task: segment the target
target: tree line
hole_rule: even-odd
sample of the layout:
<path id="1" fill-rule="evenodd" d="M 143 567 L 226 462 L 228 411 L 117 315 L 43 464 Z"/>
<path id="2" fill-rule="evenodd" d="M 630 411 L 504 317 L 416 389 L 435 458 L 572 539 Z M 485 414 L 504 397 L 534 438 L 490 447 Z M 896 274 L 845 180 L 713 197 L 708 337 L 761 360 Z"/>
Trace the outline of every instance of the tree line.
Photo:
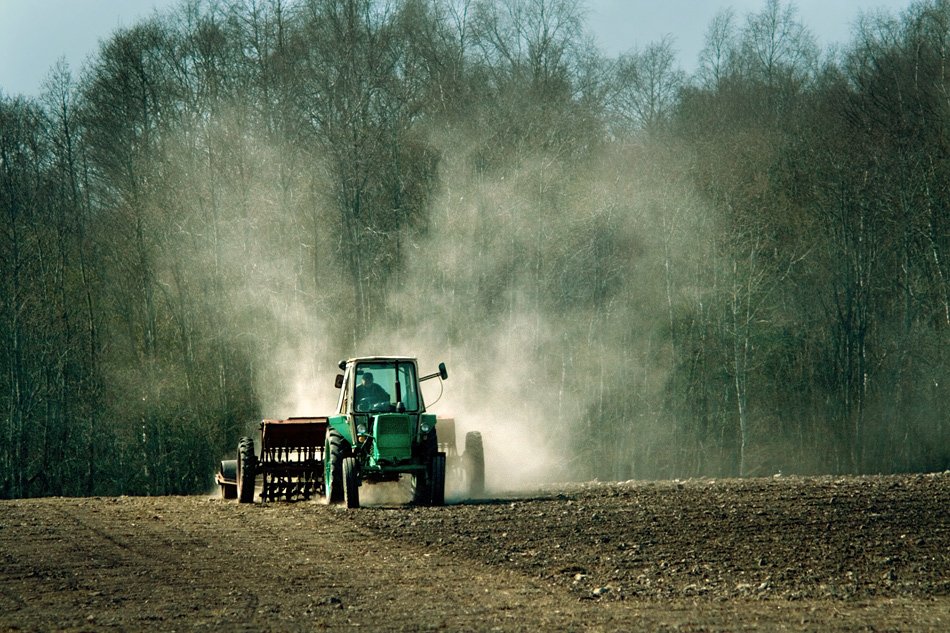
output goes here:
<path id="1" fill-rule="evenodd" d="M 206 492 L 215 466 L 256 418 L 286 416 L 294 394 L 332 376 L 337 358 L 365 353 L 449 354 L 467 401 L 501 417 L 488 444 L 505 442 L 505 425 L 522 425 L 555 459 L 557 477 L 628 478 L 932 470 L 950 465 L 950 209 L 950 70 L 950 1 L 918 1 L 900 15 L 862 14 L 846 47 L 821 51 L 791 2 L 769 0 L 748 15 L 724 9 L 710 24 L 695 74 L 678 68 L 674 41 L 665 38 L 613 58 L 601 53 L 587 32 L 583 5 L 563 0 L 184 0 L 174 9 L 113 33 L 77 76 L 62 62 L 51 70 L 39 97 L 0 95 L 0 405 L 0 497 Z"/>

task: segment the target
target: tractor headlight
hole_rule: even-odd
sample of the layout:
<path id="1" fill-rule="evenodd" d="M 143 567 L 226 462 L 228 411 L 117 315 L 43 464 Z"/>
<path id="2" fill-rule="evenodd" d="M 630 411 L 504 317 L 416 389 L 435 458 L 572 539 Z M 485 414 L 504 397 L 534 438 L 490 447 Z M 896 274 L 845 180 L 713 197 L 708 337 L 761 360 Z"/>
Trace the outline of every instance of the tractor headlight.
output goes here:
<path id="1" fill-rule="evenodd" d="M 420 430 L 423 435 L 427 434 L 431 431 L 432 427 L 428 422 L 423 422 L 420 426 Z"/>
<path id="2" fill-rule="evenodd" d="M 366 435 L 368 430 L 368 429 L 366 424 L 361 422 L 357 426 L 357 434 L 362 435 Z"/>

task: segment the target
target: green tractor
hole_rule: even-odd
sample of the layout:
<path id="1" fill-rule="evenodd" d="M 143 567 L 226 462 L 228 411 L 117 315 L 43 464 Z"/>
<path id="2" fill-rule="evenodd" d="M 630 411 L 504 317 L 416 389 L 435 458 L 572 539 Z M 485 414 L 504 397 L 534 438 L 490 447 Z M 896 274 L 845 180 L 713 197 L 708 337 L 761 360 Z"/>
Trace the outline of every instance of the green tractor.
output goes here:
<path id="1" fill-rule="evenodd" d="M 408 476 L 411 485 L 413 502 L 422 505 L 443 505 L 445 500 L 446 452 L 439 449 L 436 415 L 427 413 L 420 388 L 422 382 L 432 379 L 447 380 L 446 364 L 440 363 L 438 372 L 419 377 L 416 359 L 408 357 L 362 357 L 341 361 L 339 367 L 344 372 L 336 377 L 336 387 L 341 390 L 336 414 L 329 417 L 324 450 L 324 490 L 327 503 L 344 503 L 349 508 L 358 508 L 360 504 L 360 487 L 364 484 L 399 481 L 401 477 Z M 484 464 L 481 468 L 483 481 Z"/>

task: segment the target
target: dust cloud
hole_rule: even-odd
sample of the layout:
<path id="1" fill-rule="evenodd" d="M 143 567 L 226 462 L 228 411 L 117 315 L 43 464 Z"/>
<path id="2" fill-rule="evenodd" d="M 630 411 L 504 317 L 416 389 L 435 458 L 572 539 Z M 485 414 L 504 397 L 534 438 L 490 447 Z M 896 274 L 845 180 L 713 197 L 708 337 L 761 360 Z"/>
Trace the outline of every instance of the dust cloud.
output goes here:
<path id="1" fill-rule="evenodd" d="M 560 163 L 540 157 L 526 158 L 518 169 L 472 177 L 471 156 L 454 148 L 473 146 L 456 140 L 443 145 L 442 188 L 433 207 L 430 233 L 413 250 L 421 254 L 409 263 L 405 283 L 391 294 L 389 307 L 402 325 L 398 330 L 379 325 L 367 342 L 370 349 L 390 349 L 420 358 L 421 372 L 445 359 L 450 373 L 440 401 L 430 409 L 457 422 L 460 448 L 466 431 L 481 431 L 486 452 L 486 485 L 493 490 L 523 489 L 550 482 L 591 478 L 628 478 L 634 468 L 634 444 L 648 439 L 652 444 L 668 437 L 672 426 L 663 410 L 662 395 L 672 360 L 662 334 L 679 305 L 702 295 L 695 287 L 685 296 L 672 287 L 690 287 L 678 278 L 710 255 L 695 244 L 701 208 L 675 165 L 674 153 L 640 149 L 604 154 L 586 164 Z M 429 384 L 423 393 L 429 403 L 434 386 Z M 617 402 L 636 404 L 617 408 Z"/>
<path id="2" fill-rule="evenodd" d="M 275 149 L 242 148 L 257 170 L 249 188 L 223 196 L 219 206 L 235 216 L 235 232 L 222 236 L 229 300 L 240 339 L 252 361 L 262 417 L 326 415 L 336 407 L 338 392 L 332 385 L 340 358 L 375 354 L 417 356 L 422 373 L 434 372 L 439 361 L 446 361 L 450 376 L 437 403 L 439 380 L 427 382 L 423 391 L 431 412 L 457 420 L 459 449 L 467 431 L 481 431 L 486 455 L 486 486 L 491 490 L 526 488 L 553 481 L 652 475 L 657 463 L 637 455 L 636 447 L 666 441 L 672 426 L 661 398 L 673 360 L 664 335 L 683 303 L 702 301 L 702 292 L 686 279 L 698 268 L 716 265 L 707 248 L 698 244 L 707 218 L 686 182 L 686 172 L 675 149 L 614 145 L 580 161 L 527 154 L 508 167 L 485 172 L 475 168 L 470 139 L 433 135 L 431 142 L 441 154 L 437 191 L 430 203 L 427 233 L 411 238 L 401 268 L 367 337 L 354 341 L 341 339 L 339 323 L 353 306 L 353 292 L 345 286 L 332 201 L 294 191 L 331 189 L 330 184 L 303 180 L 288 185 L 286 173 L 276 173 Z M 322 172 L 302 163 L 291 167 L 310 174 Z M 247 231 L 249 217 L 259 224 L 264 231 Z M 301 261 L 313 262 L 312 274 L 298 269 Z M 257 420 L 248 421 L 248 433 L 256 429 Z"/>

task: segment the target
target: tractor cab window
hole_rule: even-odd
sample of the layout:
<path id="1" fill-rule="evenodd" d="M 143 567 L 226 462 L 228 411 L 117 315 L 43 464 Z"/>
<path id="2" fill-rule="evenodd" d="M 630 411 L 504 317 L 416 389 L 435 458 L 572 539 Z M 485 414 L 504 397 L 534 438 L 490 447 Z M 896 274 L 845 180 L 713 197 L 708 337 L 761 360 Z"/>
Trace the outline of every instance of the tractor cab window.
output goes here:
<path id="1" fill-rule="evenodd" d="M 417 384 L 413 363 L 377 362 L 359 363 L 356 369 L 356 386 L 354 392 L 354 408 L 356 412 L 386 412 L 397 411 L 397 402 L 401 401 L 407 411 L 418 411 L 418 395 L 415 390 Z"/>

